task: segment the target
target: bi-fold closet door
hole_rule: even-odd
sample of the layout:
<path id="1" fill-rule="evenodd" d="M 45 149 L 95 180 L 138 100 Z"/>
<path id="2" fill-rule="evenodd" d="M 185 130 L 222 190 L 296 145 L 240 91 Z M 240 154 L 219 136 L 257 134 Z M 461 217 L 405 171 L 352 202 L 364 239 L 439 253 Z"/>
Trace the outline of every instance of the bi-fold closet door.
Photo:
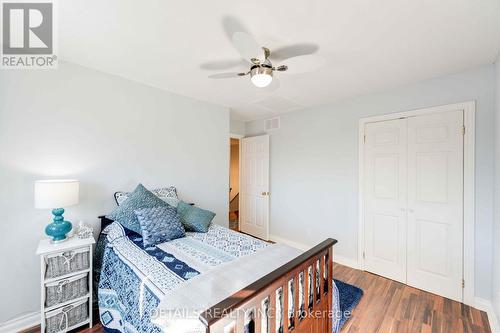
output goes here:
<path id="1" fill-rule="evenodd" d="M 463 111 L 451 111 L 365 124 L 364 165 L 364 269 L 369 271 L 421 289 L 435 293 L 462 302 L 463 249 Z"/>

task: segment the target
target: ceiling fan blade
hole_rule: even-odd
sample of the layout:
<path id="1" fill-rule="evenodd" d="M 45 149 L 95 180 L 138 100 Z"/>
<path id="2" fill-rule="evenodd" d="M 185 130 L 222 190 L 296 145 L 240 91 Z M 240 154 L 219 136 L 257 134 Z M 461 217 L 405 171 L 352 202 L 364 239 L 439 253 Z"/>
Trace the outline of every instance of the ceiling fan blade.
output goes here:
<path id="1" fill-rule="evenodd" d="M 276 49 L 277 50 L 272 50 L 270 57 L 274 60 L 281 61 L 293 57 L 312 54 L 317 52 L 319 48 L 318 44 L 310 43 L 300 43 L 291 45 Z"/>
<path id="2" fill-rule="evenodd" d="M 233 45 L 244 59 L 248 62 L 252 63 L 251 59 L 254 58 L 259 59 L 263 59 L 264 52 L 252 36 L 249 31 L 246 27 L 240 20 L 233 16 L 223 16 L 222 23 L 223 27 L 227 37 L 229 38 Z"/>
<path id="3" fill-rule="evenodd" d="M 326 60 L 322 57 L 313 55 L 303 55 L 301 56 L 293 57 L 286 60 L 286 66 L 288 67 L 287 74 L 298 74 L 310 72 L 317 70 L 322 67 L 326 64 Z"/>
<path id="4" fill-rule="evenodd" d="M 223 17 L 222 22 L 223 28 L 228 39 L 228 40 L 232 42 L 232 38 L 235 32 L 244 32 L 249 33 L 248 30 L 240 20 L 233 16 L 227 15 Z"/>
<path id="5" fill-rule="evenodd" d="M 261 59 L 263 54 L 263 50 L 258 44 L 252 36 L 248 33 L 239 31 L 234 33 L 232 37 L 232 42 L 234 46 L 241 55 L 243 59 L 252 63 L 251 59 L 254 58 Z"/>
<path id="6" fill-rule="evenodd" d="M 239 77 L 241 73 L 234 72 L 230 72 L 228 73 L 222 73 L 209 75 L 208 78 L 213 79 L 224 79 L 233 78 L 237 78 Z"/>
<path id="7" fill-rule="evenodd" d="M 238 59 L 233 60 L 227 59 L 229 60 L 218 60 L 206 62 L 201 64 L 199 68 L 206 70 L 224 70 L 242 66 L 246 66 L 246 62 L 242 61 L 244 60 Z"/>

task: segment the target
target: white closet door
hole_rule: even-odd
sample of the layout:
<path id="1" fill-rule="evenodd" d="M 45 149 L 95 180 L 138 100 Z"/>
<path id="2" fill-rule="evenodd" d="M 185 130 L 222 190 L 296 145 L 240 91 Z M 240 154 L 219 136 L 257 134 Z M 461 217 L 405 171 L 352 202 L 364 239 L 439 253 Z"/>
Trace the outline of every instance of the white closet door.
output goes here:
<path id="1" fill-rule="evenodd" d="M 406 243 L 407 225 L 406 216 L 407 194 L 407 119 L 398 119 L 387 121 L 367 124 L 365 130 L 365 188 L 365 243 L 364 266 L 366 270 L 401 282 L 406 284 Z"/>
<path id="2" fill-rule="evenodd" d="M 265 240 L 269 239 L 269 135 L 263 135 L 242 139 L 241 163 L 240 214 L 240 227 L 241 231 Z"/>
<path id="3" fill-rule="evenodd" d="M 409 285 L 462 302 L 463 223 L 463 111 L 458 111 L 442 113 L 408 118 L 408 281 Z"/>

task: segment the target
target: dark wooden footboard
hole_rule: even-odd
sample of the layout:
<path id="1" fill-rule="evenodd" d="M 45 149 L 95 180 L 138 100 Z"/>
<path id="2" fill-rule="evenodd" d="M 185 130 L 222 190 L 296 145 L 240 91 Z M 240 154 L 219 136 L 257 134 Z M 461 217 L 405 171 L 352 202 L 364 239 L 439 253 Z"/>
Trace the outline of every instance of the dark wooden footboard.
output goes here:
<path id="1" fill-rule="evenodd" d="M 201 314 L 200 319 L 207 328 L 207 333 L 286 333 L 290 332 L 305 333 L 321 333 L 332 332 L 332 291 L 333 275 L 332 271 L 333 245 L 338 242 L 333 239 L 328 239 L 320 244 L 211 308 Z"/>

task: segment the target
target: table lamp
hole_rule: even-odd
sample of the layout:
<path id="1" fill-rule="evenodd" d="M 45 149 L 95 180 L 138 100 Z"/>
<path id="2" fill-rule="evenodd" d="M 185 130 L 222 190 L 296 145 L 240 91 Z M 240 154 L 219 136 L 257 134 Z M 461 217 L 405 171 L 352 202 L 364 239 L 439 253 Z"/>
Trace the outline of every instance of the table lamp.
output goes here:
<path id="1" fill-rule="evenodd" d="M 42 209 L 52 209 L 52 214 L 54 215 L 53 222 L 48 225 L 45 229 L 46 234 L 51 237 L 53 243 L 61 242 L 67 239 L 66 235 L 72 228 L 71 222 L 65 221 L 63 215 L 65 211 L 63 207 L 66 207 L 78 204 L 79 198 L 79 180 L 40 180 L 35 182 L 34 187 L 34 194 L 35 208 Z"/>

